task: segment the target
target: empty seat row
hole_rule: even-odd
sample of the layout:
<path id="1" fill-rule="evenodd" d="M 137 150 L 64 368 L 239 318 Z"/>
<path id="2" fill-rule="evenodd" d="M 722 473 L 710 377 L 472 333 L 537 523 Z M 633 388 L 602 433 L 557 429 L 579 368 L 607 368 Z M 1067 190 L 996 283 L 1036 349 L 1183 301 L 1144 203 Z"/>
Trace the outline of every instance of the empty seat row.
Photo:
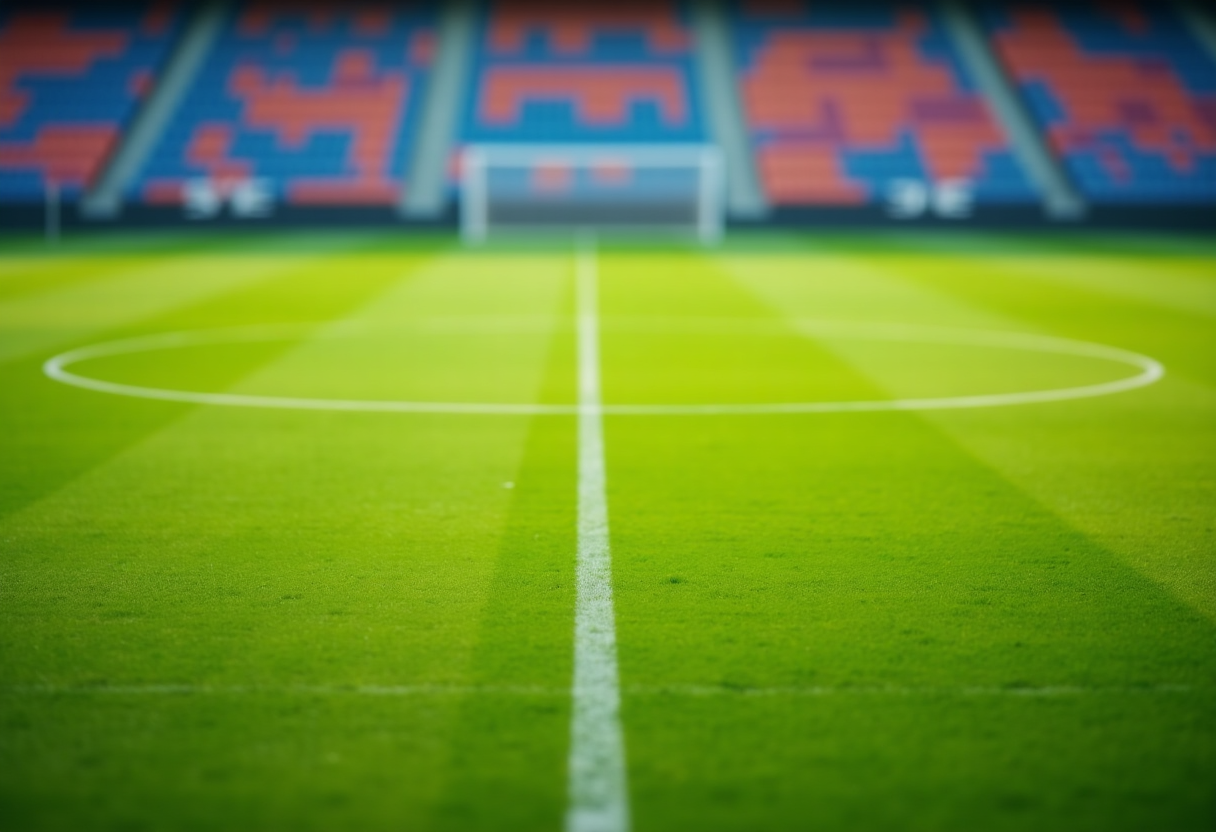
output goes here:
<path id="1" fill-rule="evenodd" d="M 825 4 L 799 0 L 732 0 L 726 5 L 747 134 L 767 198 L 778 206 L 863 206 L 880 204 L 909 186 L 950 190 L 986 205 L 1032 205 L 1039 197 L 958 54 L 936 5 L 885 0 Z M 272 199 L 293 205 L 392 204 L 402 198 L 436 45 L 437 5 L 325 0 L 246 0 L 231 5 L 218 36 L 125 196 L 156 204 L 181 204 L 193 183 L 205 180 L 221 187 L 256 179 Z M 978 17 L 997 57 L 1073 183 L 1093 203 L 1216 202 L 1216 64 L 1170 6 L 1134 0 L 1059 3 L 977 0 Z M 711 141 L 694 59 L 691 0 L 574 4 L 540 0 L 487 0 L 478 8 L 468 84 L 458 103 L 457 144 L 700 143 Z M 93 184 L 186 27 L 185 5 L 136 1 L 114 4 L 10 3 L 0 7 L 0 202 L 41 201 L 51 185 L 71 199 Z"/>
<path id="2" fill-rule="evenodd" d="M 152 76 L 166 59 L 183 17 L 173 2 L 133 2 L 90 6 L 78 4 L 18 3 L 0 6 L 0 199 L 6 202 L 41 202 L 50 186 L 72 199 L 93 181 L 151 84 Z"/>
<path id="3" fill-rule="evenodd" d="M 981 11 L 993 45 L 1072 180 L 1090 201 L 1102 203 L 1216 202 L 1216 65 L 1169 5 L 1128 0 L 1124 2 L 1077 2 L 1066 4 L 987 2 Z"/>
<path id="4" fill-rule="evenodd" d="M 1028 203 L 1035 195 L 982 97 L 972 86 L 932 8 L 923 4 L 866 2 L 833 5 L 755 0 L 734 6 L 733 28 L 740 69 L 740 94 L 762 184 L 771 202 L 778 205 L 865 205 L 884 201 L 892 190 L 910 181 L 928 188 L 947 186 L 966 190 L 977 202 Z"/>
<path id="5" fill-rule="evenodd" d="M 586 5 L 528 0 L 490 0 L 480 23 L 471 82 L 464 109 L 463 138 L 468 142 L 551 143 L 661 143 L 703 141 L 705 136 L 693 69 L 688 7 L 675 0 Z"/>
<path id="6" fill-rule="evenodd" d="M 235 8 L 132 189 L 131 197 L 153 203 L 181 203 L 194 180 L 228 183 L 256 179 L 275 201 L 295 205 L 369 204 L 390 206 L 400 199 L 434 44 L 434 10 L 426 6 L 399 6 L 387 3 L 279 2 L 256 0 Z"/>

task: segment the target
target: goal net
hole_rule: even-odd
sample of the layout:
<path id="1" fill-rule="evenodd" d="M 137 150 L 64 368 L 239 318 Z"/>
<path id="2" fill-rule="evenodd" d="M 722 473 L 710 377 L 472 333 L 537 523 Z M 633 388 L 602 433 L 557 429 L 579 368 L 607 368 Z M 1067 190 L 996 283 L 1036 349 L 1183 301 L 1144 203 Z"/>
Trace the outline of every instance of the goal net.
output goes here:
<path id="1" fill-rule="evenodd" d="M 721 163 L 717 148 L 707 145 L 591 145 L 469 145 L 464 151 L 461 170 L 461 227 L 465 242 L 476 243 L 500 233 L 580 231 L 638 233 L 673 233 L 693 237 L 709 245 L 721 235 L 723 216 Z"/>

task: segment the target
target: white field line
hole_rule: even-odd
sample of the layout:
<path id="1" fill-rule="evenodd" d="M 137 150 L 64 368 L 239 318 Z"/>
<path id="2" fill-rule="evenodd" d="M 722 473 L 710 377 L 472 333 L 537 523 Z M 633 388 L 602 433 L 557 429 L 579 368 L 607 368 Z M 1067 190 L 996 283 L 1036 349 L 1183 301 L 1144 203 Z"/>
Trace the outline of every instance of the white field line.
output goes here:
<path id="1" fill-rule="evenodd" d="M 1034 686 L 788 686 L 754 687 L 675 684 L 671 685 L 632 685 L 621 688 L 623 696 L 756 699 L 765 698 L 930 697 L 1025 698 L 1060 698 L 1098 696 L 1146 696 L 1200 694 L 1210 696 L 1216 691 L 1209 687 L 1184 684 L 1157 684 L 1137 686 L 1087 686 L 1063 684 Z M 41 684 L 0 686 L 0 697 L 87 695 L 109 696 L 282 695 L 329 697 L 395 697 L 406 698 L 486 696 L 565 698 L 570 695 L 570 688 L 539 685 L 462 685 L 440 684 L 386 685 L 217 685 L 164 683 L 160 684 L 87 684 L 69 685 Z"/>
<path id="2" fill-rule="evenodd" d="M 950 687 L 920 686 L 796 686 L 746 687 L 699 685 L 631 686 L 624 690 L 627 695 L 638 696 L 769 698 L 887 697 L 932 697 L 939 696 L 972 697 L 1052 698 L 1097 695 L 1134 695 L 1183 694 L 1208 690 L 1189 685 L 1158 684 L 1141 686 L 1085 686 L 1063 685 L 1029 686 L 985 686 L 981 685 Z"/>
<path id="3" fill-rule="evenodd" d="M 112 382 L 77 374 L 68 369 L 71 365 L 91 359 L 208 344 L 287 340 L 302 335 L 301 327 L 251 327 L 203 331 L 172 332 L 92 345 L 56 355 L 44 362 L 44 373 L 55 381 L 101 393 L 201 405 L 327 411 L 491 415 L 575 415 L 591 410 L 598 414 L 654 416 L 671 415 L 744 415 L 906 411 L 983 408 L 1049 403 L 1111 395 L 1151 385 L 1165 376 L 1164 366 L 1148 356 L 1102 344 L 1026 333 L 972 330 L 910 325 L 799 320 L 796 327 L 809 336 L 875 341 L 942 344 L 1008 349 L 1091 358 L 1130 366 L 1139 371 L 1133 375 L 1108 382 L 1066 388 L 974 395 L 876 400 L 801 402 L 676 404 L 607 404 L 554 404 L 333 399 L 204 392 L 150 387 Z M 461 329 L 451 320 L 435 323 L 433 331 Z M 500 331 L 508 331 L 511 323 L 483 322 Z M 357 334 L 353 331 L 341 334 L 347 338 Z"/>
<path id="4" fill-rule="evenodd" d="M 568 765 L 568 806 L 565 825 L 567 832 L 626 832 L 630 827 L 623 733 L 620 718 L 620 694 L 611 572 L 600 370 L 597 263 L 593 240 L 580 241 L 576 259 L 576 298 L 579 416 L 578 431 L 578 502 L 576 596 L 571 731 Z"/>
<path id="5" fill-rule="evenodd" d="M 219 685 L 172 683 L 148 684 L 85 684 L 75 685 L 22 685 L 0 688 L 0 696 L 69 695 L 149 696 L 198 695 L 290 695 L 332 697 L 354 696 L 359 697 L 460 697 L 464 696 L 569 697 L 569 689 L 553 686 L 420 684 L 398 685 L 343 685 L 339 684 L 261 685 Z"/>

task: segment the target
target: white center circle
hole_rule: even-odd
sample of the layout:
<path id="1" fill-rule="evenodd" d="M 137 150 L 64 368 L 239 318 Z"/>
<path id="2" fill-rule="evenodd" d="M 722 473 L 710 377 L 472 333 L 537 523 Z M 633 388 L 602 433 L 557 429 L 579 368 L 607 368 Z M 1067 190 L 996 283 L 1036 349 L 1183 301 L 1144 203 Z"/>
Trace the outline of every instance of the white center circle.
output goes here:
<path id="1" fill-rule="evenodd" d="M 676 404 L 606 404 L 593 408 L 606 415 L 741 415 L 934 410 L 997 407 L 1061 401 L 1111 395 L 1151 385 L 1164 376 L 1164 366 L 1149 356 L 1098 343 L 1027 333 L 933 327 L 904 324 L 875 324 L 832 321 L 800 320 L 795 322 L 800 333 L 842 339 L 996 348 L 1097 359 L 1133 368 L 1137 372 L 1120 379 L 1094 384 L 1017 392 L 916 398 L 795 402 Z M 575 415 L 586 409 L 576 404 L 540 404 L 493 402 L 452 402 L 296 397 L 180 390 L 112 382 L 75 373 L 68 368 L 86 360 L 196 346 L 293 340 L 303 334 L 316 335 L 309 327 L 285 325 L 172 332 L 100 343 L 72 350 L 50 358 L 42 365 L 46 376 L 58 382 L 92 391 L 138 398 L 214 406 L 360 412 L 511 415 Z M 327 337 L 350 337 L 358 332 L 345 331 Z"/>

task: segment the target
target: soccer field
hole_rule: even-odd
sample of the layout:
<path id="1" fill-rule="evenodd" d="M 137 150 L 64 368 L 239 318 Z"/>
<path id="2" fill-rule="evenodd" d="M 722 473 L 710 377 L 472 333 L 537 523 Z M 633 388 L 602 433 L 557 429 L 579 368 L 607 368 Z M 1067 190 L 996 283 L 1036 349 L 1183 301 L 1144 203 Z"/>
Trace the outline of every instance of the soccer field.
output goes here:
<path id="1" fill-rule="evenodd" d="M 587 241 L 461 249 L 453 240 L 385 234 L 241 235 L 163 235 L 0 243 L 0 826 L 7 830 L 591 830 L 597 821 L 647 830 L 1210 830 L 1216 815 L 1216 243 L 1195 236 L 743 234 L 716 249 Z"/>

